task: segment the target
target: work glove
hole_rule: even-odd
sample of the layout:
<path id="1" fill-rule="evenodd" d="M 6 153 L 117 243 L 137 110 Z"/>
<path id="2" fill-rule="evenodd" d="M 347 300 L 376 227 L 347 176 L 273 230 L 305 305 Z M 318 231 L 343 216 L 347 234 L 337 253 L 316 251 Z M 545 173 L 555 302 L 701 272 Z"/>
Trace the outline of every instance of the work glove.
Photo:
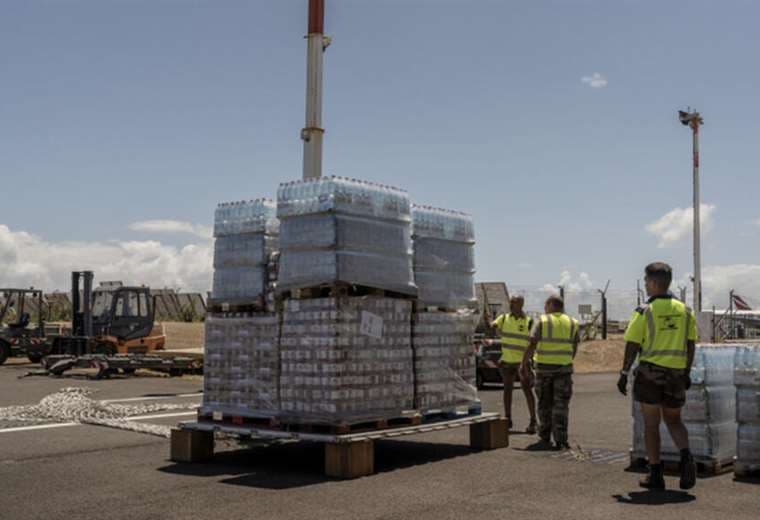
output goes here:
<path id="1" fill-rule="evenodd" d="M 687 372 L 684 376 L 684 380 L 685 390 L 687 390 L 688 391 L 691 387 L 692 382 L 691 381 L 690 374 L 688 373 Z"/>
<path id="2" fill-rule="evenodd" d="M 627 392 L 628 376 L 625 374 L 620 374 L 620 375 L 619 379 L 617 383 L 617 387 L 619 391 L 623 396 L 627 396 Z"/>

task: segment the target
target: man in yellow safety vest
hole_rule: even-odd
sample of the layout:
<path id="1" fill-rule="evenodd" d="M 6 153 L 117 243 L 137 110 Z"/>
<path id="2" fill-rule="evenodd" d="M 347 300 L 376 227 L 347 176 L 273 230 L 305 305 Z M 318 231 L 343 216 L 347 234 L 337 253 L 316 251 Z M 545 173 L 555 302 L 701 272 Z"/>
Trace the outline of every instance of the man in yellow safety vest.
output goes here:
<path id="1" fill-rule="evenodd" d="M 551 440 L 553 436 L 555 444 L 553 448 L 558 450 L 569 449 L 568 437 L 569 405 L 572 394 L 573 361 L 577 352 L 579 337 L 579 322 L 564 313 L 564 301 L 560 296 L 552 295 L 545 301 L 545 312 L 535 324 L 531 332 L 528 349 L 524 354 L 521 370 L 524 374 L 529 373 L 531 357 L 535 363 L 536 377 L 535 387 L 538 399 L 539 434 L 540 440 L 529 448 L 539 450 L 552 448 Z"/>
<path id="2" fill-rule="evenodd" d="M 535 399 L 533 392 L 533 379 L 527 373 L 525 377 L 521 377 L 520 367 L 524 354 L 528 347 L 530 330 L 534 321 L 523 312 L 524 298 L 520 295 L 509 298 L 510 312 L 499 316 L 493 321 L 492 325 L 500 335 L 501 346 L 502 352 L 499 365 L 502 378 L 504 384 L 503 397 L 505 415 L 510 431 L 513 427 L 512 414 L 512 400 L 513 388 L 515 380 L 519 380 L 526 399 L 530 416 L 530 423 L 525 431 L 529 434 L 536 434 L 536 422 Z"/>
<path id="3" fill-rule="evenodd" d="M 660 457 L 661 440 L 659 430 L 662 417 L 674 442 L 680 451 L 680 489 L 690 489 L 696 484 L 696 465 L 689 448 L 688 432 L 681 418 L 681 410 L 686 400 L 686 392 L 691 386 L 690 372 L 694 357 L 697 328 L 695 315 L 684 303 L 676 299 L 669 291 L 672 278 L 672 269 L 667 263 L 655 262 L 645 267 L 645 284 L 649 299 L 645 305 L 636 309 L 629 323 L 624 337 L 626 344 L 624 361 L 617 388 L 623 395 L 627 395 L 628 376 L 635 359 L 639 356 L 639 365 L 636 370 L 633 386 L 634 400 L 640 404 L 645 426 L 645 440 L 649 465 L 649 474 L 639 483 L 643 487 L 654 490 L 665 490 L 663 466 Z"/>

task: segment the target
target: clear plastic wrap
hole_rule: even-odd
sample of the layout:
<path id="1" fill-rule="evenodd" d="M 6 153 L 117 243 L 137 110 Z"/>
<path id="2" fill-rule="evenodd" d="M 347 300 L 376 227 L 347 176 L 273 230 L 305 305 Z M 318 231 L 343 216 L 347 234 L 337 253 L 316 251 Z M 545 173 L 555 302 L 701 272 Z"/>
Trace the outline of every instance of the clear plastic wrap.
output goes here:
<path id="1" fill-rule="evenodd" d="M 413 206 L 412 214 L 413 219 L 414 270 L 415 282 L 418 287 L 418 297 L 423 306 L 435 306 L 453 309 L 473 306 L 475 302 L 474 283 L 474 236 L 472 218 L 464 213 L 424 206 Z"/>
<path id="2" fill-rule="evenodd" d="M 738 428 L 737 441 L 737 462 L 747 466 L 752 466 L 747 469 L 760 470 L 760 424 L 740 424 Z"/>
<path id="3" fill-rule="evenodd" d="M 299 300 L 286 300 L 280 344 L 281 365 L 280 394 L 284 420 L 312 423 L 325 423 L 336 424 L 402 416 L 413 408 L 413 394 L 414 390 L 411 341 L 411 301 L 379 297 L 342 297 Z"/>
<path id="4" fill-rule="evenodd" d="M 282 251 L 280 258 L 280 268 L 278 286 L 279 291 L 292 289 L 305 288 L 338 282 L 368 286 L 412 295 L 418 291 L 412 282 L 411 259 L 342 251 Z M 403 277 L 396 276 L 400 273 L 405 273 Z"/>
<path id="5" fill-rule="evenodd" d="M 276 415 L 279 410 L 279 318 L 274 314 L 262 314 L 241 318 L 233 318 L 208 316 L 205 323 L 204 388 L 202 411 L 208 412 L 215 411 L 238 415 Z"/>
<path id="6" fill-rule="evenodd" d="M 216 207 L 214 223 L 214 236 L 218 237 L 245 233 L 261 233 L 274 235 L 278 234 L 279 223 L 276 217 L 276 205 L 274 201 L 267 199 L 255 199 L 257 200 L 221 203 Z"/>
<path id="7" fill-rule="evenodd" d="M 263 295 L 267 287 L 268 275 L 266 265 L 252 267 L 232 267 L 215 269 L 213 275 L 213 280 L 212 299 L 217 300 L 248 299 L 255 298 Z"/>
<path id="8" fill-rule="evenodd" d="M 475 303 L 474 274 L 455 274 L 444 272 L 433 272 L 415 271 L 415 282 L 418 288 L 418 298 L 423 306 L 438 306 L 450 309 L 473 307 Z"/>
<path id="9" fill-rule="evenodd" d="M 736 387 L 736 420 L 740 423 L 754 423 L 760 428 L 760 386 L 754 387 Z"/>
<path id="10" fill-rule="evenodd" d="M 412 295 L 417 295 L 412 268 L 411 226 L 408 195 L 400 190 L 355 180 L 336 178 L 324 178 L 319 180 L 295 182 L 281 185 L 278 194 L 278 214 L 282 218 L 280 241 L 281 260 L 278 287 L 280 291 L 299 289 L 340 282 L 360 285 Z"/>
<path id="11" fill-rule="evenodd" d="M 687 400 L 682 412 L 683 420 L 689 422 L 698 422 L 721 423 L 734 421 L 736 413 L 736 392 L 734 386 L 712 386 L 694 385 L 687 393 Z"/>
<path id="12" fill-rule="evenodd" d="M 410 200 L 407 192 L 396 188 L 360 180 L 332 176 L 315 179 L 295 181 L 281 184 L 278 189 L 277 200 L 277 216 L 282 218 L 300 215 L 334 212 L 392 220 L 411 221 Z"/>
<path id="13" fill-rule="evenodd" d="M 734 381 L 734 360 L 736 352 L 736 346 L 732 345 L 723 345 L 699 344 L 695 351 L 695 356 L 690 375 L 692 384 L 714 386 L 732 385 Z"/>
<path id="14" fill-rule="evenodd" d="M 413 235 L 417 238 L 424 237 L 466 243 L 474 243 L 474 229 L 472 217 L 468 214 L 446 209 L 420 205 L 412 205 Z"/>
<path id="15" fill-rule="evenodd" d="M 747 386 L 760 387 L 760 347 L 756 346 L 740 346 L 736 348 L 735 365 L 735 384 L 738 386 Z"/>
<path id="16" fill-rule="evenodd" d="M 246 233 L 216 237 L 214 247 L 214 259 L 213 268 L 218 269 L 236 267 L 254 267 L 266 264 L 269 260 L 270 254 L 277 250 L 278 244 L 278 237 L 261 233 Z"/>
<path id="17" fill-rule="evenodd" d="M 476 324 L 475 315 L 470 312 L 420 312 L 415 315 L 412 339 L 414 354 L 415 386 L 415 407 L 425 412 L 436 409 L 448 409 L 458 407 L 472 407 L 479 404 L 475 381 L 475 354 L 473 346 L 473 336 Z"/>

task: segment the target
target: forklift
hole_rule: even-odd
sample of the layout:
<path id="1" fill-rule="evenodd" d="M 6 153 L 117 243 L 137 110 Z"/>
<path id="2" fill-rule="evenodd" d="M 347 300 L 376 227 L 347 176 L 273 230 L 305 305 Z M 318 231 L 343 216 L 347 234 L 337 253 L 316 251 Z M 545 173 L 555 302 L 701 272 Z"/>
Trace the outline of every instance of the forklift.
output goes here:
<path id="1" fill-rule="evenodd" d="M 45 325 L 43 315 L 43 294 L 41 290 L 33 289 L 1 288 L 2 301 L 0 307 L 0 366 L 10 357 L 25 356 L 33 363 L 38 363 L 46 353 L 46 342 Z"/>
<path id="2" fill-rule="evenodd" d="M 165 335 L 154 333 L 154 303 L 148 287 L 125 287 L 117 283 L 107 283 L 93 291 L 92 287 L 94 275 L 92 271 L 72 272 L 72 288 L 71 292 L 72 312 L 72 330 L 71 335 L 55 337 L 50 343 L 48 354 L 55 355 L 78 356 L 93 354 L 113 355 L 120 354 L 144 354 L 163 349 L 165 345 Z"/>
<path id="3" fill-rule="evenodd" d="M 125 287 L 119 282 L 107 282 L 92 291 L 93 271 L 72 272 L 72 334 L 57 337 L 48 343 L 49 348 L 42 360 L 43 374 L 58 376 L 73 368 L 98 368 L 95 378 L 100 379 L 120 372 L 126 375 L 134 374 L 137 369 L 149 369 L 163 371 L 172 376 L 178 376 L 184 373 L 199 373 L 202 369 L 202 359 L 168 353 L 163 354 L 166 338 L 162 331 L 154 331 L 155 304 L 148 287 Z"/>

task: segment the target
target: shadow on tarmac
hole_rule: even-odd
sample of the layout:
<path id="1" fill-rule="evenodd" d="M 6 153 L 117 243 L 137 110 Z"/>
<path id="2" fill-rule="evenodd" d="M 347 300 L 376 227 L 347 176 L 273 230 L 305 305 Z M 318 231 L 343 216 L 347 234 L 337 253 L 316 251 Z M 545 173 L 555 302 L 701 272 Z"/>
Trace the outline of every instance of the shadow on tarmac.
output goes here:
<path id="1" fill-rule="evenodd" d="M 224 477 L 220 482 L 227 484 L 275 490 L 295 488 L 319 484 L 334 480 L 324 475 L 324 447 L 321 443 L 301 442 L 291 442 L 247 449 L 237 449 L 216 453 L 212 461 L 205 463 L 175 463 L 158 469 L 162 472 L 172 474 L 207 478 Z M 390 440 L 375 441 L 375 473 L 381 473 L 473 454 L 477 452 L 464 445 L 460 445 Z"/>
<path id="2" fill-rule="evenodd" d="M 686 503 L 695 501 L 696 497 L 684 491 L 667 490 L 663 491 L 641 491 L 629 492 L 627 496 L 623 495 L 612 495 L 619 503 L 635 505 L 661 505 Z"/>

